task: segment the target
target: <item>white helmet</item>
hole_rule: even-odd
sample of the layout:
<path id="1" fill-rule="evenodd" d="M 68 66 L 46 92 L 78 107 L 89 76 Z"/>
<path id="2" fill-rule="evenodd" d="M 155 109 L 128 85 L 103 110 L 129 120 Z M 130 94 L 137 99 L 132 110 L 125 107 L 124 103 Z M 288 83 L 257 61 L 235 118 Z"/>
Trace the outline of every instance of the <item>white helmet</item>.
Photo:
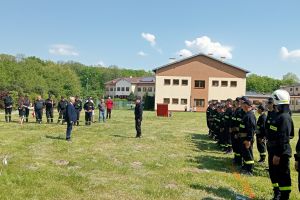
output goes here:
<path id="1" fill-rule="evenodd" d="M 272 98 L 274 99 L 274 103 L 275 105 L 286 104 L 290 104 L 290 96 L 288 92 L 287 91 L 282 89 L 279 89 L 275 91 L 272 94 Z"/>

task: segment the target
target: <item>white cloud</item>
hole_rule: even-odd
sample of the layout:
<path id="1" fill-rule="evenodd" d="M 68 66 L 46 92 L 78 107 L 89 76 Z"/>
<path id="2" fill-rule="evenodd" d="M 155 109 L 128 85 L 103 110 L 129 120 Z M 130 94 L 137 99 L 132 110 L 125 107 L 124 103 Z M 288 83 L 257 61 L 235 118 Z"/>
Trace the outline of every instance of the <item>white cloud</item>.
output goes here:
<path id="1" fill-rule="evenodd" d="M 225 46 L 218 42 L 214 42 L 207 36 L 204 36 L 197 38 L 194 40 L 190 41 L 186 40 L 185 43 L 186 47 L 193 51 L 194 52 L 206 54 L 213 54 L 213 56 L 218 57 L 224 57 L 227 59 L 232 59 L 232 47 L 228 46 Z"/>
<path id="2" fill-rule="evenodd" d="M 97 62 L 97 65 L 104 66 L 105 66 L 105 63 L 104 62 L 100 60 L 101 61 Z"/>
<path id="3" fill-rule="evenodd" d="M 53 44 L 55 45 L 51 45 L 49 51 L 50 54 L 58 55 L 63 56 L 78 56 L 79 54 L 75 49 L 73 46 L 65 44 Z"/>
<path id="4" fill-rule="evenodd" d="M 148 55 L 149 54 L 144 53 L 146 52 L 140 51 L 137 53 L 138 55 L 144 57 Z"/>
<path id="5" fill-rule="evenodd" d="M 156 44 L 156 39 L 155 35 L 154 35 L 150 33 L 142 33 L 141 36 L 146 40 L 149 42 L 150 42 L 151 46 L 155 46 Z"/>
<path id="6" fill-rule="evenodd" d="M 284 60 L 291 59 L 300 59 L 300 49 L 298 49 L 290 51 L 285 47 L 281 47 L 280 54 L 282 59 L 286 59 Z"/>
<path id="7" fill-rule="evenodd" d="M 194 54 L 189 50 L 185 49 L 183 49 L 181 50 L 177 53 L 179 56 L 185 57 L 184 58 L 192 56 Z"/>

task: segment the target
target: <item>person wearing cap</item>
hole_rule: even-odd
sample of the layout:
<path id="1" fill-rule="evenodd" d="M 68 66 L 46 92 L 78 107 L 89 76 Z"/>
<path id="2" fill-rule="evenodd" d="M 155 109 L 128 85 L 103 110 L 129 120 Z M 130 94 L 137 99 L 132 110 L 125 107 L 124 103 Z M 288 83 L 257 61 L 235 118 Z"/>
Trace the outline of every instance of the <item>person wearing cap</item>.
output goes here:
<path id="1" fill-rule="evenodd" d="M 48 100 L 47 98 L 45 102 L 46 110 L 47 123 L 51 123 L 49 122 L 53 123 L 53 111 L 55 104 L 55 103 L 52 96 L 50 94 Z"/>
<path id="2" fill-rule="evenodd" d="M 79 126 L 80 114 L 80 113 L 82 109 L 82 102 L 79 98 L 79 96 L 75 96 L 75 101 L 74 105 L 76 113 L 77 119 L 76 121 L 76 125 Z M 75 121 L 74 122 L 75 124 Z"/>
<path id="3" fill-rule="evenodd" d="M 92 119 L 92 114 L 94 110 L 94 102 L 93 104 L 92 100 L 90 96 L 84 105 L 85 117 L 85 125 L 91 125 Z"/>
<path id="4" fill-rule="evenodd" d="M 234 102 L 230 98 L 226 100 L 225 110 L 224 115 L 224 136 L 225 150 L 227 154 L 232 153 L 232 142 L 231 138 L 232 128 L 231 128 L 233 112 L 232 103 Z"/>
<path id="5" fill-rule="evenodd" d="M 4 100 L 5 116 L 6 123 L 7 122 L 11 122 L 12 120 L 11 121 L 11 116 L 13 104 L 14 103 L 12 97 L 10 96 L 10 92 L 7 92 L 7 93 L 3 100 Z"/>
<path id="6" fill-rule="evenodd" d="M 28 95 L 25 95 L 24 102 L 23 106 L 25 107 L 25 121 L 28 122 L 29 115 L 30 111 L 31 103 L 29 99 Z"/>
<path id="7" fill-rule="evenodd" d="M 232 119 L 232 138 L 231 136 L 232 141 L 232 145 L 234 153 L 234 156 L 233 163 L 239 166 L 243 165 L 242 164 L 241 147 L 242 145 L 239 136 L 239 128 L 242 121 L 243 117 L 245 113 L 241 107 L 242 101 L 240 97 L 237 97 L 235 101 L 235 110 Z"/>
<path id="8" fill-rule="evenodd" d="M 255 116 L 252 111 L 252 101 L 250 100 L 246 97 L 242 97 L 242 107 L 245 113 L 239 128 L 239 137 L 241 141 L 241 154 L 244 162 L 241 173 L 252 176 L 254 163 L 253 152 L 254 132 L 255 132 L 256 124 L 256 120 Z"/>
<path id="9" fill-rule="evenodd" d="M 300 155 L 300 130 L 299 128 L 298 134 L 298 136 L 299 134 L 298 139 L 296 147 L 296 154 L 294 154 L 295 162 L 295 169 L 298 173 L 298 189 L 300 192 L 300 171 L 299 167 Z"/>
<path id="10" fill-rule="evenodd" d="M 63 125 L 65 121 L 64 118 L 65 114 L 67 105 L 68 105 L 68 103 L 62 95 L 61 98 L 61 99 L 58 104 L 57 109 L 59 113 L 59 115 L 58 122 L 56 123 L 60 123 L 61 120 Z"/>
<path id="11" fill-rule="evenodd" d="M 136 134 L 136 138 L 141 138 L 142 134 L 141 129 L 141 124 L 143 117 L 142 118 L 143 112 L 143 107 L 141 101 L 141 99 L 139 98 L 136 99 L 135 112 L 134 110 L 135 118 L 135 122 Z"/>
<path id="12" fill-rule="evenodd" d="M 107 101 L 106 99 L 106 110 L 107 108 L 106 113 L 106 119 L 111 118 L 111 114 L 113 106 L 113 100 L 112 102 L 111 97 L 108 97 Z"/>
<path id="13" fill-rule="evenodd" d="M 40 95 L 38 96 L 37 97 L 37 98 L 34 103 L 34 111 L 36 118 L 36 123 L 37 123 L 41 124 L 42 122 L 43 110 L 45 105 L 45 101 L 42 99 Z"/>
<path id="14" fill-rule="evenodd" d="M 293 122 L 289 112 L 290 112 L 289 106 L 290 102 L 290 96 L 288 92 L 284 90 L 280 89 L 273 92 L 272 97 L 274 99 L 274 103 L 277 107 L 277 113 L 276 118 L 270 121 L 270 126 L 267 132 L 267 144 L 269 156 L 268 158 L 269 168 L 269 173 L 274 189 L 274 199 L 286 200 L 290 198 L 289 197 L 291 190 L 290 160 L 291 154 L 290 137 L 292 130 L 292 126 Z"/>
<path id="15" fill-rule="evenodd" d="M 265 126 L 267 117 L 265 113 L 265 108 L 263 105 L 259 105 L 258 108 L 258 114 L 260 115 L 257 121 L 256 134 L 257 147 L 258 151 L 260 154 L 260 160 L 257 162 L 261 163 L 265 162 L 266 154 L 266 149 L 265 132 Z"/>
<path id="16" fill-rule="evenodd" d="M 75 107 L 74 108 L 75 99 L 74 97 L 70 97 L 69 100 L 70 100 L 67 105 L 66 108 L 65 114 L 64 118 L 67 123 L 66 138 L 67 141 L 70 142 L 71 142 L 71 136 L 72 128 L 74 123 L 77 119 Z"/>

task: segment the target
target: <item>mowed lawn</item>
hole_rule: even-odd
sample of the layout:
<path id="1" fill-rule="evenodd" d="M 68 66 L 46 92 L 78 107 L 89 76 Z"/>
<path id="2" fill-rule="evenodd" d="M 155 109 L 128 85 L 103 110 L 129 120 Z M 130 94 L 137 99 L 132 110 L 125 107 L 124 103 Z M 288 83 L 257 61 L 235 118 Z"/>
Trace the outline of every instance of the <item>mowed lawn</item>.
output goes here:
<path id="1" fill-rule="evenodd" d="M 135 134 L 133 111 L 119 111 L 113 110 L 112 118 L 105 123 L 95 123 L 86 128 L 81 121 L 81 126 L 75 127 L 72 135 L 73 142 L 69 143 L 64 140 L 66 126 L 54 124 L 44 124 L 40 125 L 33 123 L 25 124 L 21 126 L 16 122 L 17 115 L 12 116 L 15 122 L 8 124 L 4 122 L 4 115 L 0 114 L 0 160 L 7 154 L 8 160 L 8 165 L 0 165 L 0 199 L 39 199 L 70 199 L 74 200 L 97 199 L 142 199 L 162 199 L 166 200 L 185 199 L 236 199 L 236 195 L 242 195 L 258 199 L 271 199 L 272 189 L 265 166 L 259 166 L 256 162 L 255 177 L 240 176 L 231 161 L 232 155 L 226 155 L 220 152 L 213 141 L 208 138 L 204 113 L 173 113 L 172 118 L 157 118 L 154 112 L 144 112 L 144 118 L 142 126 L 143 138 L 139 139 L 134 138 Z M 293 179 L 293 191 L 291 199 L 299 199 L 296 182 L 296 173 L 293 167 L 294 163 L 292 158 L 291 166 Z M 300 115 L 294 115 L 295 128 L 299 127 Z M 294 150 L 299 131 L 292 141 L 292 145 Z M 257 151 L 255 146 L 255 159 L 258 160 Z"/>

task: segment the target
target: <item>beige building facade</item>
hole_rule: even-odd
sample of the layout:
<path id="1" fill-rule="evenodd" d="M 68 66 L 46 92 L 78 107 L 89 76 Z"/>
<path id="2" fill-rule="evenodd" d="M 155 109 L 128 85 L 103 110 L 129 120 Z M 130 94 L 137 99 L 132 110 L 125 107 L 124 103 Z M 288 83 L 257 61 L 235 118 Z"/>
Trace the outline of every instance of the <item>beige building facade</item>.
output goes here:
<path id="1" fill-rule="evenodd" d="M 202 54 L 198 54 L 160 67 L 153 70 L 156 76 L 156 93 L 155 104 L 160 103 L 168 103 L 167 99 L 169 98 L 169 110 L 179 111 L 183 111 L 185 106 L 186 106 L 190 109 L 197 111 L 205 111 L 209 100 L 225 100 L 228 98 L 234 98 L 245 95 L 246 85 L 246 75 L 248 71 L 224 62 L 215 58 Z M 180 103 L 181 99 L 187 99 L 187 104 L 182 106 Z M 188 81 L 186 85 L 183 87 L 181 82 L 183 79 Z M 172 83 L 175 79 L 175 85 Z"/>

